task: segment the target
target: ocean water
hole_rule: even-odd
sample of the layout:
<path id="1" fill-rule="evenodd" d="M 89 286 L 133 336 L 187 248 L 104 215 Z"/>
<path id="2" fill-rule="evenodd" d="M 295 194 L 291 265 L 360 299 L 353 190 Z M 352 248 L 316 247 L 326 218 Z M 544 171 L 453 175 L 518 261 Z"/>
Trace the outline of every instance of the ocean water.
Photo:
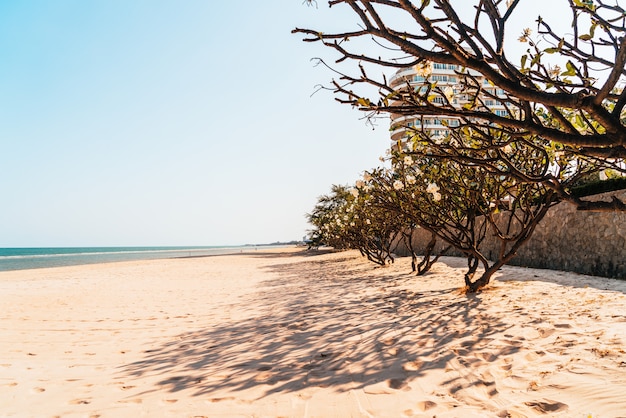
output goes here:
<path id="1" fill-rule="evenodd" d="M 231 247 L 84 247 L 62 248 L 0 248 L 0 271 L 66 266 L 122 261 L 206 256 L 235 253 L 252 250 L 257 247 L 251 246 L 235 246 Z"/>

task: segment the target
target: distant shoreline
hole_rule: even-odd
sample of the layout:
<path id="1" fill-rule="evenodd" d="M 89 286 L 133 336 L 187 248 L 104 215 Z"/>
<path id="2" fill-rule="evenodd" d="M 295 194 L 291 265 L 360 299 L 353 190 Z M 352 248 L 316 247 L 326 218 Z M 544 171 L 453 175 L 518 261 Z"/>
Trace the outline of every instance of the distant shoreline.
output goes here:
<path id="1" fill-rule="evenodd" d="M 260 247 L 281 247 L 281 245 L 265 245 L 217 246 L 195 246 L 183 247 L 179 246 L 167 247 L 61 247 L 23 248 L 0 248 L 0 271 L 28 270 L 35 269 L 94 264 L 128 261 L 210 256 L 239 253 L 254 250 Z"/>

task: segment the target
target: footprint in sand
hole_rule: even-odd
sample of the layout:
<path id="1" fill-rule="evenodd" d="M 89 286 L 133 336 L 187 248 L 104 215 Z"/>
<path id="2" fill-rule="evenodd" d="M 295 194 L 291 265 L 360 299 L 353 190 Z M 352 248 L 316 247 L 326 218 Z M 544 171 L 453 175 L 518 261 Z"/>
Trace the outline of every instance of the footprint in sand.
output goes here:
<path id="1" fill-rule="evenodd" d="M 221 398 L 211 398 L 207 401 L 213 403 L 218 403 L 218 402 L 235 400 L 235 398 L 233 397 L 225 397 Z"/>
<path id="2" fill-rule="evenodd" d="M 546 338 L 553 334 L 556 331 L 553 329 L 537 328 L 537 332 L 538 332 L 540 337 L 542 338 Z"/>
<path id="3" fill-rule="evenodd" d="M 423 412 L 427 411 L 436 407 L 438 405 L 434 402 L 430 401 L 420 401 L 422 402 L 418 402 L 417 405 L 418 409 L 422 411 Z"/>
<path id="4" fill-rule="evenodd" d="M 488 362 L 492 362 L 496 360 L 497 360 L 498 356 L 494 355 L 493 353 L 487 352 L 478 352 L 480 353 L 476 353 L 476 357 L 480 358 Z"/>
<path id="5" fill-rule="evenodd" d="M 266 381 L 270 379 L 272 377 L 272 373 L 271 373 L 267 371 L 257 374 L 254 378 L 254 380 L 258 382 Z"/>
<path id="6" fill-rule="evenodd" d="M 142 403 L 142 399 L 140 398 L 135 398 L 133 399 L 121 400 L 116 403 L 133 403 L 140 404 Z"/>
<path id="7" fill-rule="evenodd" d="M 91 400 L 89 399 L 77 399 L 69 401 L 69 404 L 76 405 L 86 405 L 91 403 Z"/>
<path id="8" fill-rule="evenodd" d="M 528 361 L 534 361 L 541 357 L 545 355 L 545 353 L 546 352 L 538 350 L 540 351 L 529 352 L 531 353 L 526 354 L 524 358 Z"/>
<path id="9" fill-rule="evenodd" d="M 556 401 L 546 399 L 543 401 L 529 402 L 525 402 L 524 404 L 544 414 L 551 412 L 560 412 L 565 411 L 570 407 L 566 404 Z"/>
<path id="10" fill-rule="evenodd" d="M 393 347 L 389 349 L 388 348 L 387 352 L 389 355 L 394 356 L 398 356 L 402 351 L 402 349 L 401 348 Z"/>
<path id="11" fill-rule="evenodd" d="M 387 381 L 389 387 L 393 389 L 400 390 L 407 388 L 410 389 L 407 384 L 406 379 L 402 378 L 392 378 Z"/>
<path id="12" fill-rule="evenodd" d="M 417 371 L 422 367 L 423 363 L 424 362 L 418 361 L 411 361 L 413 362 L 409 362 L 403 365 L 403 369 L 407 371 Z"/>
<path id="13" fill-rule="evenodd" d="M 505 410 L 500 412 L 497 416 L 500 418 L 528 418 L 527 416 L 518 412 L 510 410 Z"/>

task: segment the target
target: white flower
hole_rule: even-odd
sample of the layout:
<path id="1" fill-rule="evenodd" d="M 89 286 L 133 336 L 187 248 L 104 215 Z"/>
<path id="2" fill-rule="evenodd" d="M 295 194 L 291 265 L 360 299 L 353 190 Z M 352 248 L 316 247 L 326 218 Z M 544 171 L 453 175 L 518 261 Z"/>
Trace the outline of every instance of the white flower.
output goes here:
<path id="1" fill-rule="evenodd" d="M 412 165 L 414 162 L 411 156 L 405 156 L 404 159 L 404 164 L 407 165 Z"/>
<path id="2" fill-rule="evenodd" d="M 512 152 L 512 148 L 510 144 L 508 144 L 503 148 L 503 152 L 507 153 L 508 154 Z"/>
<path id="3" fill-rule="evenodd" d="M 454 97 L 454 91 L 452 87 L 448 86 L 443 91 L 446 98 L 451 103 Z"/>
<path id="4" fill-rule="evenodd" d="M 380 156 L 379 159 L 380 161 L 384 163 L 385 161 L 385 157 L 384 156 Z"/>
<path id="5" fill-rule="evenodd" d="M 354 224 L 356 223 L 352 222 L 351 221 L 350 226 L 354 227 L 356 225 Z"/>
<path id="6" fill-rule="evenodd" d="M 399 190 L 403 189 L 404 185 L 402 181 L 398 180 L 397 180 L 393 183 L 393 187 L 395 190 Z"/>
<path id="7" fill-rule="evenodd" d="M 350 192 L 355 198 L 358 197 L 359 193 L 358 189 L 354 188 L 352 188 L 351 187 Z M 358 188 L 358 185 L 357 186 Z"/>
<path id="8" fill-rule="evenodd" d="M 414 66 L 414 69 L 417 75 L 420 76 L 424 77 L 428 77 L 432 72 L 433 67 L 432 62 L 428 61 L 423 61 Z"/>
<path id="9" fill-rule="evenodd" d="M 532 30 L 529 28 L 525 28 L 522 33 L 522 34 L 518 39 L 519 42 L 528 42 L 529 38 L 532 33 Z"/>
<path id="10" fill-rule="evenodd" d="M 365 184 L 363 180 L 357 180 L 355 183 L 356 187 L 358 188 L 362 188 Z"/>
<path id="11" fill-rule="evenodd" d="M 434 192 L 433 195 L 433 200 L 436 201 L 440 201 L 442 197 L 440 193 L 438 192 Z"/>
<path id="12" fill-rule="evenodd" d="M 365 182 L 369 182 L 372 178 L 372 176 L 367 172 L 365 172 L 363 176 L 363 178 Z"/>
<path id="13" fill-rule="evenodd" d="M 440 189 L 437 185 L 436 183 L 432 182 L 427 186 L 426 191 L 427 193 L 431 193 L 432 194 L 437 193 Z"/>
<path id="14" fill-rule="evenodd" d="M 411 185 L 415 184 L 416 183 L 416 179 L 415 177 L 411 175 L 407 175 L 406 178 L 406 182 Z"/>
<path id="15" fill-rule="evenodd" d="M 424 173 L 418 168 L 416 168 L 415 171 L 416 175 L 420 176 Z"/>
<path id="16" fill-rule="evenodd" d="M 366 219 L 366 224 L 370 225 L 371 223 L 370 219 Z"/>

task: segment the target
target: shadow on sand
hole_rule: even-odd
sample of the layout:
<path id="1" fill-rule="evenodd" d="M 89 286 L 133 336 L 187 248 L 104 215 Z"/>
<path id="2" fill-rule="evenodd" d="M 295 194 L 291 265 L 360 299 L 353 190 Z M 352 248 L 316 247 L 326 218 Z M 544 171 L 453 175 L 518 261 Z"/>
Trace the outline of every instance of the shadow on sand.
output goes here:
<path id="1" fill-rule="evenodd" d="M 175 392 L 187 389 L 196 396 L 209 396 L 219 391 L 239 392 L 262 385 L 262 393 L 292 392 L 315 386 L 331 388 L 336 391 L 360 388 L 371 390 L 398 390 L 430 370 L 445 369 L 450 361 L 471 352 L 480 354 L 482 349 L 494 361 L 498 356 L 512 354 L 520 350 L 517 342 L 488 346 L 495 334 L 502 335 L 512 325 L 481 311 L 481 295 L 465 296 L 452 287 L 416 292 L 407 289 L 407 281 L 420 281 L 411 274 L 375 269 L 368 263 L 342 263 L 342 256 L 314 259 L 319 252 L 304 251 L 289 254 L 257 253 L 261 257 L 300 257 L 308 254 L 312 259 L 284 262 L 266 268 L 276 277 L 264 282 L 255 294 L 250 294 L 238 302 L 238 309 L 244 310 L 251 306 L 247 319 L 216 324 L 208 323 L 206 328 L 183 334 L 162 345 L 146 351 L 143 360 L 123 366 L 120 371 L 126 376 L 158 375 L 163 377 L 154 389 Z M 344 257 L 355 259 L 353 254 Z"/>

